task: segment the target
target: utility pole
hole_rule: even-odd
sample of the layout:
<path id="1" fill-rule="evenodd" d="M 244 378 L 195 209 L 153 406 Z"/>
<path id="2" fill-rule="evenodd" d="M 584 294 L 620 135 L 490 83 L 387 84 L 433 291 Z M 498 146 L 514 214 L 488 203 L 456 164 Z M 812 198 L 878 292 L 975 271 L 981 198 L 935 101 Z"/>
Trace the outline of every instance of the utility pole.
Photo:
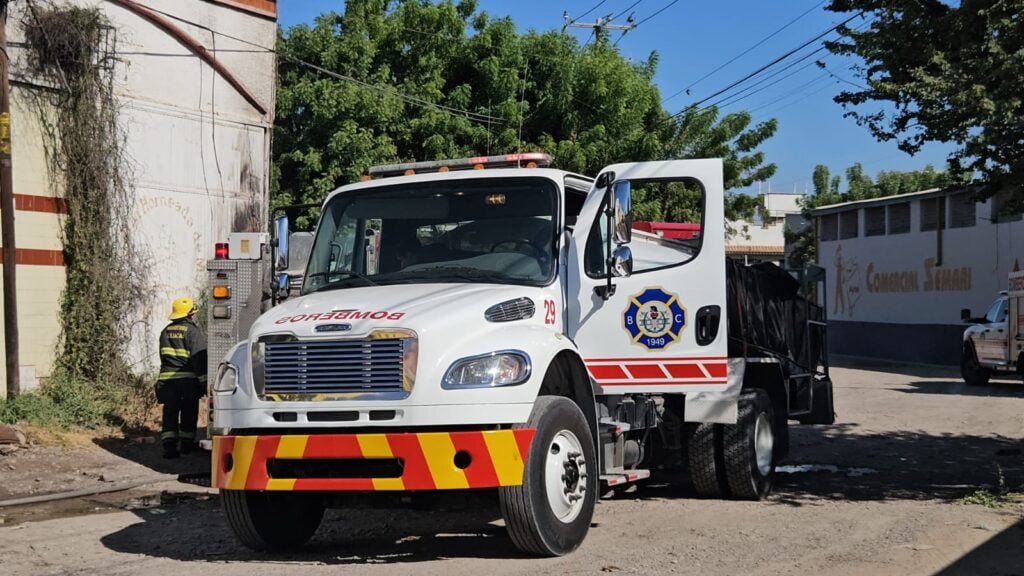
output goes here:
<path id="1" fill-rule="evenodd" d="M 6 367 L 6 382 L 7 398 L 13 398 L 20 393 L 20 372 L 17 317 L 16 288 L 15 213 L 13 189 L 9 82 L 8 78 L 10 61 L 8 57 L 6 31 L 9 0 L 0 0 L 0 242 L 2 242 L 3 266 L 3 306 Z"/>
<path id="2" fill-rule="evenodd" d="M 624 35 L 635 27 L 634 18 L 632 14 L 627 18 L 627 23 L 623 25 L 611 24 L 613 14 L 609 14 L 603 17 L 597 18 L 595 22 L 586 23 L 580 22 L 570 19 L 568 11 L 564 11 L 563 14 L 564 23 L 562 29 L 563 33 L 568 28 L 589 28 L 593 29 L 595 37 L 598 41 L 602 38 L 602 33 L 607 30 L 610 31 L 620 30 Z"/>

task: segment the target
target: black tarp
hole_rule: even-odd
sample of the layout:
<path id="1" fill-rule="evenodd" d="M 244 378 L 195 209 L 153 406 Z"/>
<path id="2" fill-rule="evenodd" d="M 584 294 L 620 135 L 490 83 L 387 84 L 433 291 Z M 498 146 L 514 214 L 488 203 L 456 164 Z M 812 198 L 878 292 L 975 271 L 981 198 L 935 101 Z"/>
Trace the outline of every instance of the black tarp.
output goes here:
<path id="1" fill-rule="evenodd" d="M 728 258 L 727 265 L 727 313 L 730 357 L 781 356 L 812 372 L 821 362 L 823 330 L 808 327 L 808 320 L 822 321 L 823 309 L 802 296 L 800 283 L 789 273 L 772 263 L 761 263 L 748 266 Z"/>

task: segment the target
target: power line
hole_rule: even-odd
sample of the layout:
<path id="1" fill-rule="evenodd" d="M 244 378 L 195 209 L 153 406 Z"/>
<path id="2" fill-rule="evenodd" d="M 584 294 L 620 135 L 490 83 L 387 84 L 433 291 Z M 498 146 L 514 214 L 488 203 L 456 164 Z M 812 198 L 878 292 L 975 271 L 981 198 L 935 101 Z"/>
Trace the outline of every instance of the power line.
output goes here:
<path id="1" fill-rule="evenodd" d="M 569 18 L 568 11 L 564 11 L 563 16 L 566 22 L 563 27 L 563 31 L 570 25 L 575 23 L 575 22 L 591 13 L 598 8 L 608 0 L 600 0 L 600 1 L 582 14 L 570 20 Z"/>
<path id="2" fill-rule="evenodd" d="M 818 3 L 759 41 L 731 59 L 714 69 L 684 88 L 676 92 L 662 101 L 663 104 L 685 92 L 688 93 L 690 89 L 752 51 L 783 31 L 827 2 L 829 0 L 823 0 Z"/>
<path id="3" fill-rule="evenodd" d="M 635 26 L 639 26 L 644 23 L 652 19 L 660 14 L 678 2 L 680 0 L 673 0 L 657 11 L 643 19 L 638 22 Z"/>
<path id="4" fill-rule="evenodd" d="M 704 107 L 708 108 L 712 106 L 725 106 L 734 104 L 747 98 L 782 81 L 791 77 L 805 69 L 816 64 L 814 61 L 808 63 L 768 84 L 761 87 L 760 90 L 755 90 L 764 83 L 778 76 L 789 69 L 814 56 L 819 52 L 826 49 L 823 45 L 817 49 L 808 53 L 784 67 L 777 70 L 772 73 L 761 78 L 756 82 L 735 93 L 724 96 L 715 102 Z"/>
<path id="5" fill-rule="evenodd" d="M 739 85 L 744 83 L 795 54 L 801 50 L 823 38 L 840 27 L 843 26 L 862 14 L 858 13 L 844 20 L 839 23 L 832 26 L 820 34 L 778 57 L 736 81 L 708 96 L 698 101 L 670 116 L 666 121 L 671 121 L 680 117 L 687 112 L 696 108 L 702 104 L 725 93 Z"/>
<path id="6" fill-rule="evenodd" d="M 811 97 L 834 85 L 832 82 L 828 82 L 820 87 L 812 91 L 802 95 L 801 97 L 781 106 L 765 112 L 759 115 L 751 123 L 757 122 L 775 114 L 780 111 L 790 107 Z M 777 104 L 797 94 L 793 92 L 783 97 L 767 103 L 749 111 L 754 111 Z M 827 79 L 827 75 L 823 75 L 812 81 L 809 85 L 819 82 L 823 79 Z"/>
<path id="7" fill-rule="evenodd" d="M 610 18 L 613 20 L 625 14 L 641 3 L 644 0 L 637 0 L 628 7 L 622 10 Z"/>
<path id="8" fill-rule="evenodd" d="M 362 81 L 328 69 L 248 40 L 227 34 L 202 24 L 147 6 L 143 7 L 178 21 L 206 30 L 211 33 L 225 37 L 260 49 L 268 53 L 276 55 L 291 62 L 311 69 L 336 79 L 396 97 L 409 104 L 430 108 L 458 117 L 462 117 L 480 123 L 505 123 L 506 119 L 447 106 L 402 93 L 396 88 L 392 86 L 382 86 Z"/>

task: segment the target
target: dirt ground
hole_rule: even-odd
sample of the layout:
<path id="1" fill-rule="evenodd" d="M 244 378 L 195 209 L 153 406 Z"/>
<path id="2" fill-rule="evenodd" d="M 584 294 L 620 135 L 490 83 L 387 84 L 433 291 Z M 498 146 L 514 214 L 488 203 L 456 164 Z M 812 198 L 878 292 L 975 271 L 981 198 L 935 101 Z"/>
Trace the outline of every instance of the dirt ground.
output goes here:
<path id="1" fill-rule="evenodd" d="M 489 501 L 465 503 L 458 509 L 331 510 L 312 543 L 300 553 L 283 556 L 252 553 L 236 543 L 225 523 L 213 491 L 196 485 L 208 463 L 200 456 L 169 462 L 157 458 L 157 446 L 122 440 L 100 440 L 91 448 L 35 448 L 0 457 L 0 500 L 36 494 L 109 486 L 178 474 L 181 478 L 125 491 L 39 506 L 0 507 L 0 575 L 227 574 L 444 574 L 448 576 L 487 574 L 843 574 L 1024 575 L 1024 503 L 1012 500 L 987 506 L 961 502 L 976 490 L 1024 487 L 1024 384 L 1004 381 L 981 388 L 967 388 L 951 371 L 935 368 L 848 364 L 835 370 L 837 425 L 793 428 L 792 454 L 769 501 L 754 503 L 696 499 L 682 488 L 656 480 L 600 502 L 590 534 L 579 551 L 561 559 L 534 559 L 521 556 L 507 539 L 495 504 Z"/>

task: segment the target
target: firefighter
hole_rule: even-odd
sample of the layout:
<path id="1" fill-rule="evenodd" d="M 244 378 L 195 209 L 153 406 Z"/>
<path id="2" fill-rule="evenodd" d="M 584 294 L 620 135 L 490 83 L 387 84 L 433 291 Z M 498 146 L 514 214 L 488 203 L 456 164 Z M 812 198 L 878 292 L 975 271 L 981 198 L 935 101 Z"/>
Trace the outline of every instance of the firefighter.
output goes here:
<path id="1" fill-rule="evenodd" d="M 195 321 L 195 305 L 191 298 L 184 297 L 174 300 L 169 318 L 171 322 L 161 333 L 159 342 L 161 367 L 156 388 L 157 401 L 163 405 L 161 437 L 164 458 L 177 458 L 179 454 L 192 452 L 196 446 L 196 432 L 200 398 L 206 394 L 207 364 L 207 353 L 205 339 Z"/>

